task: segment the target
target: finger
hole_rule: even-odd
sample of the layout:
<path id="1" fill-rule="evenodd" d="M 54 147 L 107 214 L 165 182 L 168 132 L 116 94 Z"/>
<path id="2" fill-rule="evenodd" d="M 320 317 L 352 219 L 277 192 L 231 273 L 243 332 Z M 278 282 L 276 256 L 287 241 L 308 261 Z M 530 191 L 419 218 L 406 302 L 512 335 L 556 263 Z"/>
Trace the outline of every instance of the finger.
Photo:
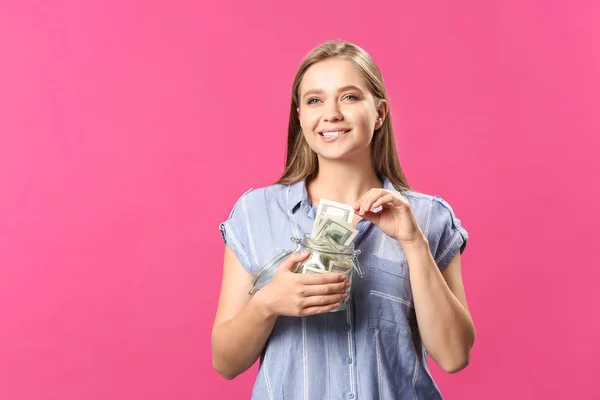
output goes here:
<path id="1" fill-rule="evenodd" d="M 380 201 L 381 201 L 380 205 L 385 206 L 404 206 L 410 209 L 410 205 L 406 199 L 399 193 L 389 193 L 389 195 L 384 198 L 381 198 Z M 374 204 L 375 208 L 376 204 Z"/>
<path id="2" fill-rule="evenodd" d="M 360 215 L 362 211 L 362 206 L 366 200 L 366 199 L 372 195 L 372 189 L 364 193 L 357 201 L 354 206 L 354 209 L 356 213 Z"/>
<path id="3" fill-rule="evenodd" d="M 335 283 L 346 282 L 347 280 L 346 275 L 338 273 L 324 273 L 322 274 L 304 274 L 300 275 L 300 283 L 307 285 L 319 285 Z"/>
<path id="4" fill-rule="evenodd" d="M 327 295 L 331 294 L 335 294 L 343 292 L 348 289 L 351 285 L 350 281 L 346 281 L 342 282 L 320 285 L 305 285 L 301 286 L 299 294 L 306 297 Z"/>
<path id="5" fill-rule="evenodd" d="M 375 189 L 370 189 L 364 193 L 356 202 L 354 205 L 354 210 L 356 211 L 360 211 L 361 207 L 368 198 L 373 194 L 374 190 Z"/>
<path id="6" fill-rule="evenodd" d="M 279 268 L 283 270 L 287 270 L 291 271 L 294 266 L 294 265 L 307 259 L 310 254 L 311 253 L 307 252 L 305 253 L 293 253 L 288 256 L 281 264 Z"/>
<path id="7" fill-rule="evenodd" d="M 380 218 L 381 218 L 381 213 L 377 213 L 369 211 L 367 211 L 361 216 L 365 219 L 377 226 L 378 226 Z"/>
<path id="8" fill-rule="evenodd" d="M 368 197 L 373 193 L 371 192 L 373 191 L 369 190 L 362 196 L 361 197 L 357 202 L 355 209 L 359 215 L 362 215 L 363 205 Z"/>
<path id="9" fill-rule="evenodd" d="M 300 316 L 304 316 L 321 314 L 329 312 L 339 307 L 340 303 L 336 303 L 324 306 L 315 306 L 302 309 L 300 313 Z"/>
<path id="10" fill-rule="evenodd" d="M 386 194 L 375 201 L 372 205 L 373 209 L 375 209 L 381 206 L 389 204 L 394 204 L 394 200 L 395 198 L 393 194 Z"/>
<path id="11" fill-rule="evenodd" d="M 316 296 L 307 297 L 302 300 L 302 304 L 303 308 L 307 308 L 321 306 L 325 306 L 333 304 L 338 303 L 343 300 L 344 300 L 348 297 L 348 293 L 337 293 L 335 294 Z"/>
<path id="12" fill-rule="evenodd" d="M 361 216 L 364 212 L 369 212 L 372 210 L 372 206 L 375 201 L 384 196 L 388 193 L 382 190 L 378 190 L 373 192 L 371 195 L 367 197 L 361 206 L 360 211 Z"/>

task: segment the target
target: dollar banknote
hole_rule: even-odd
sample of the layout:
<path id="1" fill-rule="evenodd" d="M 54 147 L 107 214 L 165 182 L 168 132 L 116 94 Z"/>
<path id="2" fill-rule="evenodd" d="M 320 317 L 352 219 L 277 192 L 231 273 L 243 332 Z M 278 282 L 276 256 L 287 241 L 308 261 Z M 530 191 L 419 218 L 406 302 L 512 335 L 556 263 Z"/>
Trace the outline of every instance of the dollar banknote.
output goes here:
<path id="1" fill-rule="evenodd" d="M 304 265 L 302 273 L 305 274 L 321 274 L 329 272 L 326 270 L 321 269 L 315 266 L 308 265 Z"/>
<path id="2" fill-rule="evenodd" d="M 296 265 L 293 270 L 299 273 L 309 273 L 314 274 L 319 273 L 336 272 L 347 273 L 350 267 L 344 261 L 346 256 L 334 253 L 339 253 L 348 250 L 344 247 L 350 245 L 359 232 L 352 225 L 354 212 L 351 206 L 325 199 L 321 199 L 318 209 L 317 214 L 310 237 L 317 242 L 322 250 L 315 254 L 316 259 L 312 257 Z M 333 254 L 328 253 L 329 250 Z"/>
<path id="3" fill-rule="evenodd" d="M 332 261 L 329 265 L 329 271 L 333 273 L 339 273 L 346 274 L 349 270 L 350 269 L 350 265 L 343 263 Z"/>
<path id="4" fill-rule="evenodd" d="M 320 199 L 319 206 L 316 215 L 315 221 L 313 227 L 313 234 L 318 230 L 320 225 L 325 221 L 326 217 L 333 217 L 341 220 L 346 222 L 351 225 L 353 220 L 354 212 L 353 208 L 349 205 L 325 199 Z"/>
<path id="5" fill-rule="evenodd" d="M 347 245 L 351 243 L 358 233 L 358 231 L 352 227 L 350 223 L 334 217 L 327 216 L 317 229 L 312 235 L 315 240 L 322 240 L 326 242 L 327 238 L 331 239 L 336 243 L 340 245 Z"/>

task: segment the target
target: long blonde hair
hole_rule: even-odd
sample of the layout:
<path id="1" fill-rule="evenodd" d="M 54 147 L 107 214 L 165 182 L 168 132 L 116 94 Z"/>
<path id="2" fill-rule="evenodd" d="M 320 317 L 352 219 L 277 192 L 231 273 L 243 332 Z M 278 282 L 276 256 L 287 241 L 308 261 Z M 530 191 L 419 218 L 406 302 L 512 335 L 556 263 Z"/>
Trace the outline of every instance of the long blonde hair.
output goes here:
<path id="1" fill-rule="evenodd" d="M 311 149 L 303 136 L 297 111 L 299 104 L 299 87 L 306 70 L 316 63 L 334 57 L 342 58 L 353 63 L 363 75 L 376 102 L 379 103 L 383 100 L 388 100 L 381 72 L 369 54 L 357 45 L 341 40 L 326 41 L 314 49 L 306 56 L 299 67 L 293 84 L 288 131 L 288 138 L 285 171 L 277 183 L 286 184 L 294 183 L 304 179 L 314 178 L 318 171 L 318 159 L 316 153 Z M 371 146 L 371 157 L 374 169 L 380 179 L 387 177 L 397 189 L 406 190 L 410 188 L 398 160 L 393 132 L 391 115 L 388 111 L 382 127 L 375 132 Z"/>

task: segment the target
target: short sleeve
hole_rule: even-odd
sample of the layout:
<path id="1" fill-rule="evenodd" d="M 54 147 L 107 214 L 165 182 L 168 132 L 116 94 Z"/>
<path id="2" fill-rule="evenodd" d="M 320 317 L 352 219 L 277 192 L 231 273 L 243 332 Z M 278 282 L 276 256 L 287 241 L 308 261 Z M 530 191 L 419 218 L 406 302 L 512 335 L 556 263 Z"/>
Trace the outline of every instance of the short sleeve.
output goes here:
<path id="1" fill-rule="evenodd" d="M 442 271 L 446 268 L 457 252 L 463 253 L 466 247 L 468 237 L 468 233 L 462 226 L 461 222 L 454 213 L 450 205 L 439 196 L 435 196 L 432 201 L 430 220 L 430 226 L 428 238 L 438 268 Z"/>
<path id="2" fill-rule="evenodd" d="M 246 271 L 252 274 L 253 268 L 250 257 L 249 249 L 250 245 L 249 238 L 249 221 L 246 201 L 248 195 L 252 190 L 251 188 L 239 198 L 233 207 L 227 220 L 219 224 L 219 228 L 223 242 L 231 248 L 239 261 Z"/>

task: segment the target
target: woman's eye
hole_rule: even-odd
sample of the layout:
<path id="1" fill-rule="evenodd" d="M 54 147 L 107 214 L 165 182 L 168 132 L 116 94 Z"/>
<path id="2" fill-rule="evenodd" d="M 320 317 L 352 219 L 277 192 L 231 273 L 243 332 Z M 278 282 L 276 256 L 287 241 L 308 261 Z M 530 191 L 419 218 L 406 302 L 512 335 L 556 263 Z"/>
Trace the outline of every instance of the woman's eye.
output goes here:
<path id="1" fill-rule="evenodd" d="M 319 101 L 317 98 L 312 98 L 308 100 L 307 104 L 314 104 Z"/>
<path id="2" fill-rule="evenodd" d="M 358 97 L 354 95 L 350 94 L 345 96 L 344 95 L 344 99 L 352 100 L 353 101 L 358 100 Z"/>

